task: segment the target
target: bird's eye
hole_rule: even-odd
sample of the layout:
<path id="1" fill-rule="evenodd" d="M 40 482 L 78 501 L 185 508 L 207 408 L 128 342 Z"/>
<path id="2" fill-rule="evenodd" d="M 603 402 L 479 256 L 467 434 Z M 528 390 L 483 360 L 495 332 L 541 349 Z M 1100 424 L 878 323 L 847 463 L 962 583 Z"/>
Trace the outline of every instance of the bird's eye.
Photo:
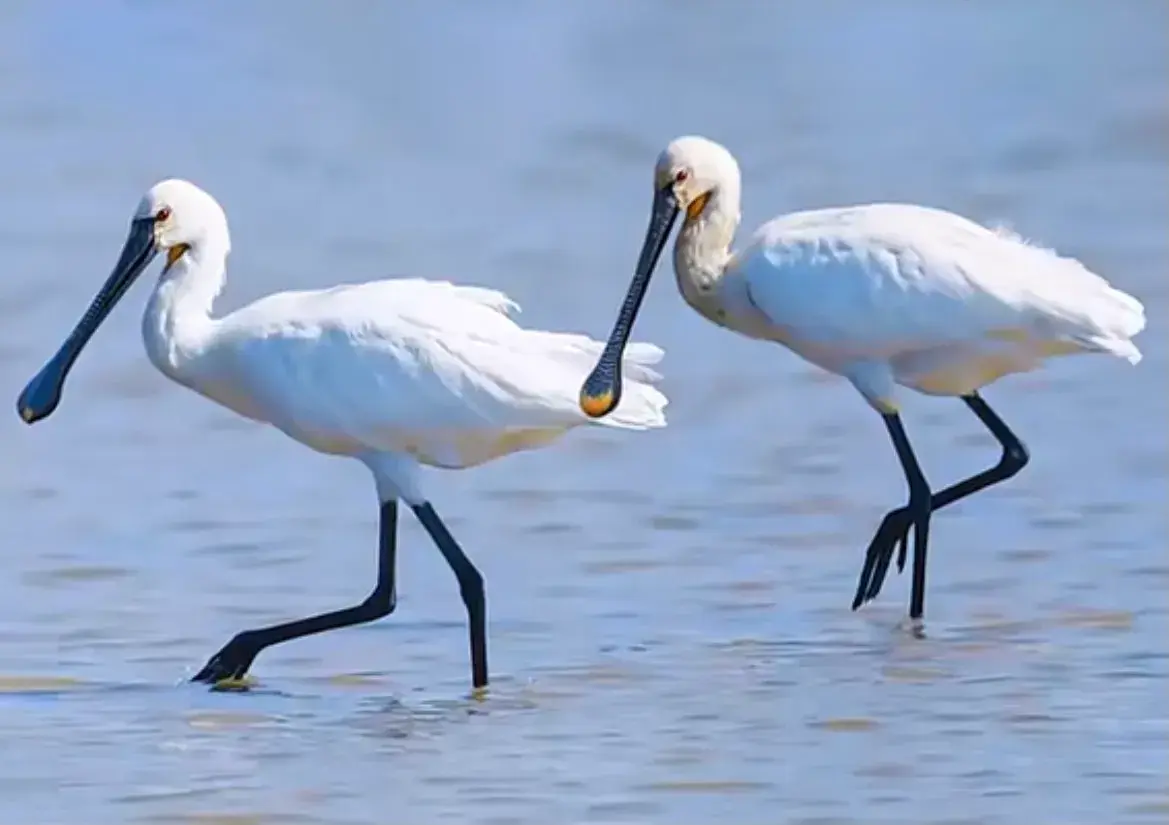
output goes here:
<path id="1" fill-rule="evenodd" d="M 685 169 L 679 169 L 675 174 L 675 182 L 680 183 L 686 181 L 689 177 L 689 170 Z"/>
<path id="2" fill-rule="evenodd" d="M 157 212 L 155 216 L 155 222 L 158 223 L 164 222 L 170 218 L 172 212 L 171 208 L 167 206 L 162 206 Z"/>

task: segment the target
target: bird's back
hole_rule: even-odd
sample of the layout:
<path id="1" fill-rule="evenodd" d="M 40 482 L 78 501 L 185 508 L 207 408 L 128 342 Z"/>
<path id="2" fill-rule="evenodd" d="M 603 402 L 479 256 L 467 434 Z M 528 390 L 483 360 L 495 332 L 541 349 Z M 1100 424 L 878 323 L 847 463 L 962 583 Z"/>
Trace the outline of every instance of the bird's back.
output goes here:
<path id="1" fill-rule="evenodd" d="M 791 338 L 847 358 L 885 358 L 942 346 L 990 340 L 1012 340 L 1107 351 L 1135 361 L 1140 355 L 1129 339 L 1144 327 L 1144 309 L 1136 299 L 1115 289 L 1077 261 L 1030 244 L 1005 231 L 995 231 L 946 211 L 913 205 L 879 204 L 801 212 L 782 216 L 761 227 L 733 265 L 741 271 L 752 301 Z"/>

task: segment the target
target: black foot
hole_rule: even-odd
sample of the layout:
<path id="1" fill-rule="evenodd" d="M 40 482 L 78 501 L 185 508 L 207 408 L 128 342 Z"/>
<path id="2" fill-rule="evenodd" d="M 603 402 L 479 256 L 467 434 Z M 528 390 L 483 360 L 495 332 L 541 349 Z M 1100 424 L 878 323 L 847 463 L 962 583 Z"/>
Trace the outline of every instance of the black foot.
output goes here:
<path id="1" fill-rule="evenodd" d="M 899 573 L 903 571 L 907 560 L 908 540 L 912 519 L 907 506 L 888 512 L 882 521 L 867 550 L 865 560 L 852 606 L 853 610 L 874 599 L 879 595 L 888 572 L 895 547 L 897 551 L 897 567 Z"/>
<path id="2" fill-rule="evenodd" d="M 244 631 L 236 636 L 207 662 L 207 663 L 190 681 L 216 684 L 225 681 L 235 681 L 242 680 L 258 654 L 261 650 Z"/>

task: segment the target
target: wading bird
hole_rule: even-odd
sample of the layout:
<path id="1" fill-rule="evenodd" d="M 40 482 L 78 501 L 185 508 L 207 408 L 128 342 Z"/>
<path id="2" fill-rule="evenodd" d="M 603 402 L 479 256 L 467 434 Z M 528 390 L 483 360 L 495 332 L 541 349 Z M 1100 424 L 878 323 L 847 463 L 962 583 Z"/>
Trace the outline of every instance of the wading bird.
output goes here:
<path id="1" fill-rule="evenodd" d="M 605 349 L 581 390 L 580 405 L 589 416 L 604 417 L 622 397 L 621 356 L 652 275 L 680 210 L 686 214 L 673 251 L 677 284 L 686 302 L 707 320 L 748 337 L 781 344 L 813 364 L 848 379 L 882 417 L 908 482 L 908 504 L 886 514 L 869 545 L 852 609 L 878 596 L 897 546 L 899 571 L 904 567 L 910 528 L 915 536 L 910 618 L 923 616 L 928 533 L 931 512 L 1014 475 L 1029 461 L 1026 447 L 979 394 L 980 388 L 1006 375 L 1036 369 L 1047 357 L 1102 352 L 1136 364 L 1142 355 L 1130 340 L 1146 325 L 1143 306 L 1077 262 L 945 211 L 913 205 L 878 204 L 805 211 L 781 216 L 763 225 L 740 252 L 729 251 L 740 219 L 740 171 L 727 149 L 705 138 L 690 136 L 673 140 L 656 160 L 651 220 L 632 281 Z M 959 397 L 1003 446 L 1002 457 L 994 467 L 932 494 L 898 415 L 898 385 L 929 395 Z"/>
<path id="2" fill-rule="evenodd" d="M 444 525 L 421 488 L 420 465 L 464 469 L 513 452 L 548 445 L 574 427 L 592 422 L 578 407 L 577 390 L 603 345 L 584 336 L 523 329 L 507 315 L 518 307 L 499 291 L 420 280 L 390 280 L 271 295 L 222 318 L 211 317 L 212 304 L 223 286 L 230 243 L 226 215 L 214 198 L 188 181 L 168 180 L 156 184 L 141 200 L 131 220 L 128 237 L 111 275 L 62 347 L 20 394 L 17 412 L 29 424 L 49 416 L 57 406 L 68 373 L 90 337 L 159 251 L 166 260 L 142 320 L 148 358 L 164 375 L 243 416 L 269 424 L 320 453 L 356 457 L 372 471 L 381 508 L 377 582 L 370 596 L 355 607 L 238 633 L 193 678 L 209 684 L 241 679 L 261 650 L 281 642 L 384 617 L 394 611 L 397 502 L 402 498 L 411 508 L 456 575 L 469 620 L 473 687 L 488 683 L 483 578 Z M 609 421 L 612 426 L 636 430 L 665 426 L 666 399 L 654 386 L 659 377 L 650 367 L 663 353 L 651 344 L 634 344 L 623 362 L 632 379 L 628 397 Z"/>

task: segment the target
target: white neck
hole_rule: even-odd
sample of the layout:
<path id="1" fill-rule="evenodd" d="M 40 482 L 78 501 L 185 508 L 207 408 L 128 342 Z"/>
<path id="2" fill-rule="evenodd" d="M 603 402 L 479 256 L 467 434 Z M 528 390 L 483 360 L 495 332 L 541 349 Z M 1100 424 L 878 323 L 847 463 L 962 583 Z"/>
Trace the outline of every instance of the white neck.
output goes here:
<path id="1" fill-rule="evenodd" d="M 704 297 L 711 294 L 722 277 L 731 256 L 730 248 L 740 221 L 740 193 L 737 181 L 727 180 L 712 190 L 704 209 L 696 218 L 687 218 L 677 237 L 674 253 L 675 272 L 679 289 L 688 303 L 698 308 Z"/>
<path id="2" fill-rule="evenodd" d="M 212 238 L 200 240 L 162 274 L 147 306 L 143 319 L 143 337 L 148 356 L 158 369 L 174 379 L 182 381 L 184 367 L 204 349 L 213 331 L 216 322 L 211 317 L 212 307 L 225 282 L 226 259 L 229 247 L 227 241 Z"/>

